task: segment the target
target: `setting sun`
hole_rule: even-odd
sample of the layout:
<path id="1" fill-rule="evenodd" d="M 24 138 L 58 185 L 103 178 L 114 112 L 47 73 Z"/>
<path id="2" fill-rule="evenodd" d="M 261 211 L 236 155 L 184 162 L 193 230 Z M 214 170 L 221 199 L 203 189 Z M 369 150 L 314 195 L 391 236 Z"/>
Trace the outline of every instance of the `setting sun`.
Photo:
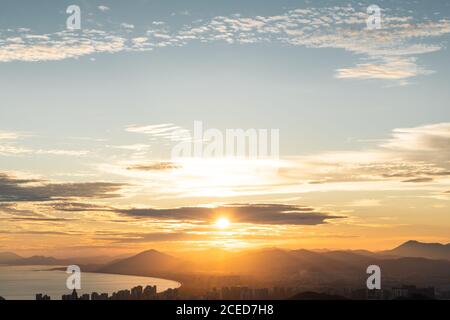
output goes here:
<path id="1" fill-rule="evenodd" d="M 229 219 L 222 217 L 217 220 L 215 224 L 217 228 L 221 229 L 225 229 L 229 227 L 230 226 L 230 222 Z"/>

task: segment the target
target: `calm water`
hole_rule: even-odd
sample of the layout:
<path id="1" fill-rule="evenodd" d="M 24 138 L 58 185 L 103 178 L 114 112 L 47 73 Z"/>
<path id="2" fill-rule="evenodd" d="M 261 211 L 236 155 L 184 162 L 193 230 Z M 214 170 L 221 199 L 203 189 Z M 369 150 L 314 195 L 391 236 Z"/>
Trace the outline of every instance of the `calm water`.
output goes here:
<path id="1" fill-rule="evenodd" d="M 61 295 L 72 292 L 66 288 L 66 280 L 69 275 L 62 271 L 48 271 L 56 266 L 0 266 L 0 295 L 6 299 L 31 300 L 35 300 L 35 293 L 43 293 L 49 295 L 54 300 L 61 299 Z M 82 273 L 81 278 L 81 290 L 77 293 L 88 293 L 97 292 L 102 293 L 106 292 L 110 294 L 115 291 L 126 289 L 130 289 L 135 286 L 156 285 L 158 293 L 169 288 L 176 288 L 180 286 L 179 282 L 157 278 L 130 276 L 116 275 L 93 273 Z"/>

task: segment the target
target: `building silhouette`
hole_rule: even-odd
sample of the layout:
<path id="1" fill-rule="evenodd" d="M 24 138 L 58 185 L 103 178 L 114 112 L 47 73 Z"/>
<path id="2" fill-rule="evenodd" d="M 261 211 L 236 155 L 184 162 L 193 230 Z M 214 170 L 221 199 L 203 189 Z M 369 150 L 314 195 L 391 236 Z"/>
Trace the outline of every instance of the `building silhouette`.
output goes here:
<path id="1" fill-rule="evenodd" d="M 51 297 L 47 295 L 45 295 L 38 293 L 40 294 L 36 294 L 36 300 L 51 300 Z"/>

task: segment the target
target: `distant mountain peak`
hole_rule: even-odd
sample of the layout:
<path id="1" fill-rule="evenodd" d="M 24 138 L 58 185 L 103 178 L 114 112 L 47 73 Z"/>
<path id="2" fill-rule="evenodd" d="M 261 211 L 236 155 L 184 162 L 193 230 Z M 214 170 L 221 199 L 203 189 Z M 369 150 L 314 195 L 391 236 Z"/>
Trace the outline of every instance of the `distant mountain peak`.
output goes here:
<path id="1" fill-rule="evenodd" d="M 146 250 L 138 254 L 141 254 L 139 255 L 146 254 L 164 254 L 154 249 L 148 249 L 150 250 Z"/>
<path id="2" fill-rule="evenodd" d="M 416 240 L 409 240 L 404 243 L 401 245 L 410 245 L 419 244 L 420 242 Z"/>
<path id="3" fill-rule="evenodd" d="M 22 257 L 12 252 L 0 252 L 0 262 L 8 262 L 10 261 L 22 259 Z"/>
<path id="4" fill-rule="evenodd" d="M 163 272 L 172 272 L 179 269 L 182 265 L 182 261 L 172 256 L 154 249 L 150 249 L 130 257 L 115 261 L 107 265 L 100 268 L 99 271 L 102 272 L 122 274 L 131 274 L 145 276 L 152 276 L 160 274 Z"/>
<path id="5" fill-rule="evenodd" d="M 429 247 L 444 247 L 449 246 L 448 244 L 436 243 L 430 243 L 422 242 L 415 240 L 408 240 L 396 248 L 412 246 Z"/>
<path id="6" fill-rule="evenodd" d="M 420 242 L 416 240 L 410 240 L 405 242 L 399 246 L 393 249 L 388 251 L 384 251 L 385 254 L 388 254 L 405 257 L 419 257 L 431 259 L 439 259 L 450 260 L 450 244 L 430 243 Z"/>

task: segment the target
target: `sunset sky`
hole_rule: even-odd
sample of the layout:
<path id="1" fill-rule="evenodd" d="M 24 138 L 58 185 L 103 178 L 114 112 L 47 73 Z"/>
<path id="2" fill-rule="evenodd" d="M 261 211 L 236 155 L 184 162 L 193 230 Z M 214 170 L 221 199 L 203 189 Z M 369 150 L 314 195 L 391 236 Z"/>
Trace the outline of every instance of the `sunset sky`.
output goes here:
<path id="1" fill-rule="evenodd" d="M 0 10 L 0 251 L 61 256 L 119 254 L 154 248 L 167 251 L 219 248 L 238 250 L 257 247 L 353 249 L 384 250 L 411 239 L 429 242 L 450 242 L 450 50 L 450 1 L 271 1 L 145 1 L 46 1 L 2 0 Z M 279 157 L 270 159 L 196 158 L 172 159 L 170 150 L 182 140 L 177 134 L 193 135 L 194 121 L 201 121 L 205 129 L 258 129 L 279 129 Z M 81 8 L 81 30 L 66 30 L 66 8 L 75 3 Z M 382 9 L 381 29 L 367 30 L 367 7 L 375 3 Z"/>

